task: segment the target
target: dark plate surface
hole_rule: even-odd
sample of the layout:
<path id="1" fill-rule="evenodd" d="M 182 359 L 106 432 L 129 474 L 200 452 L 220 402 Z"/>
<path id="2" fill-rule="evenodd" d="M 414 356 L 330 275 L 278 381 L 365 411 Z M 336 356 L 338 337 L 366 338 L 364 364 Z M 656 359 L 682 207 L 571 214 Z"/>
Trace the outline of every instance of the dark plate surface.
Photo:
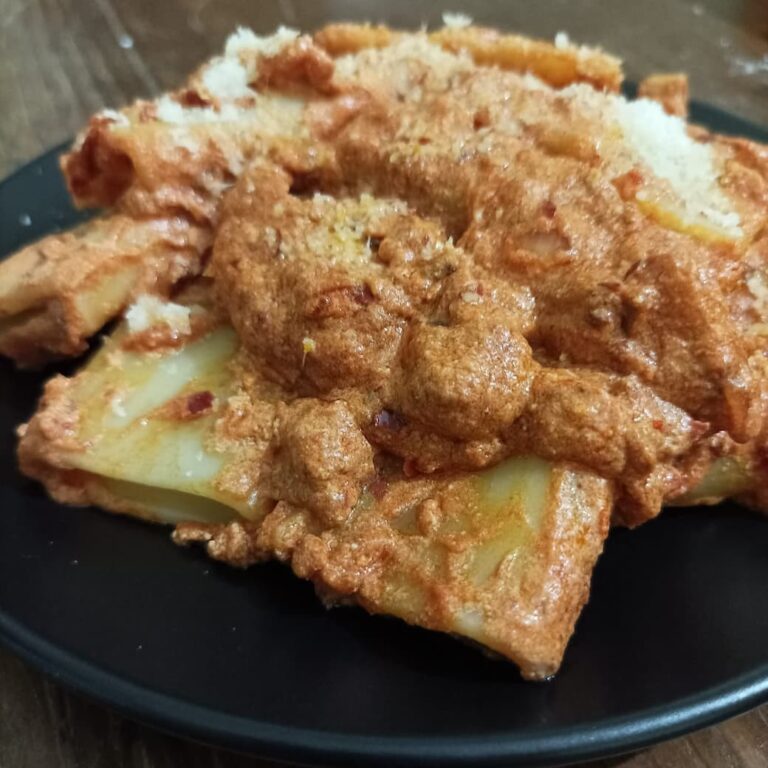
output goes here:
<path id="1" fill-rule="evenodd" d="M 92 510 L 72 510 L 56 505 L 15 470 L 13 428 L 30 414 L 45 375 L 20 372 L 0 362 L 0 637 L 10 648 L 62 682 L 146 722 L 202 740 L 277 758 L 326 764 L 554 764 L 630 750 L 736 714 L 768 699 L 768 622 L 764 594 L 768 584 L 768 521 L 731 506 L 670 513 L 634 532 L 613 531 L 594 577 L 592 599 L 580 620 L 559 677 L 546 684 L 523 683 L 511 665 L 491 660 L 455 641 L 348 608 L 325 612 L 310 589 L 276 564 L 239 572 L 208 562 L 200 552 L 174 548 L 165 530 Z M 79 218 L 69 206 L 52 150 L 0 184 L 0 255 Z M 701 105 L 693 118 L 720 130 L 768 139 L 768 132 Z"/>

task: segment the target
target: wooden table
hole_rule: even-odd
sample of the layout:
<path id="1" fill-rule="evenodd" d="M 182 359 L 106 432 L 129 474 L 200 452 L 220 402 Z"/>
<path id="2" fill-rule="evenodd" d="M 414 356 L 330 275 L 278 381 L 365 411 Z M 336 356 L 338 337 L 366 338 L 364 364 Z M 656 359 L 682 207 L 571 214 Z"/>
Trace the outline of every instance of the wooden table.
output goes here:
<path id="1" fill-rule="evenodd" d="M 92 111 L 171 88 L 200 61 L 217 50 L 228 32 L 240 23 L 265 32 L 282 23 L 312 27 L 332 18 L 383 18 L 395 24 L 416 6 L 425 20 L 435 21 L 439 14 L 430 3 L 413 0 L 376 3 L 374 13 L 352 0 L 281 0 L 259 4 L 245 0 L 0 0 L 0 178 L 45 149 L 71 137 Z M 467 9 L 478 21 L 491 20 L 504 4 L 510 25 L 528 33 L 550 37 L 566 29 L 576 41 L 598 43 L 624 57 L 630 79 L 652 71 L 687 70 L 691 75 L 694 96 L 768 126 L 768 4 L 763 0 L 645 0 L 524 0 L 474 3 L 460 1 L 435 4 L 435 8 Z M 124 719 L 62 689 L 4 651 L 0 650 L 0 768 L 158 768 L 168 766 L 233 768 L 237 766 L 266 767 L 267 763 L 181 741 Z M 768 764 L 768 706 L 764 707 L 744 716 L 632 756 L 593 763 L 591 768 L 765 768 Z"/>

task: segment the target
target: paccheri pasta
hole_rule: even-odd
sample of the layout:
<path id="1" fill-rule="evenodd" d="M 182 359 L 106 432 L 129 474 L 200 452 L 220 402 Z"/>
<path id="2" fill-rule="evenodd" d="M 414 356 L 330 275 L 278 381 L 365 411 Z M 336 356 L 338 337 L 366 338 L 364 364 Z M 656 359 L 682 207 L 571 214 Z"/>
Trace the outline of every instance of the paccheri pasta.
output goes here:
<path id="1" fill-rule="evenodd" d="M 63 503 L 90 504 L 172 525 L 177 543 L 203 543 L 212 556 L 240 567 L 276 557 L 313 582 L 326 602 L 352 602 L 424 627 L 463 636 L 514 661 L 528 679 L 547 678 L 559 668 L 611 522 L 635 526 L 655 517 L 666 504 L 712 503 L 728 496 L 765 510 L 766 359 L 765 355 L 768 150 L 754 143 L 715 135 L 684 122 L 688 83 L 680 76 L 651 76 L 633 101 L 619 94 L 623 74 L 618 59 L 560 37 L 552 44 L 474 27 L 452 16 L 438 32 L 400 32 L 377 26 L 331 25 L 310 36 L 282 28 L 269 38 L 241 29 L 176 92 L 93 117 L 61 164 L 76 204 L 105 208 L 99 219 L 29 246 L 0 265 L 0 350 L 25 366 L 84 351 L 89 337 L 113 317 L 125 319 L 77 375 L 50 381 L 37 412 L 20 430 L 20 467 Z"/>

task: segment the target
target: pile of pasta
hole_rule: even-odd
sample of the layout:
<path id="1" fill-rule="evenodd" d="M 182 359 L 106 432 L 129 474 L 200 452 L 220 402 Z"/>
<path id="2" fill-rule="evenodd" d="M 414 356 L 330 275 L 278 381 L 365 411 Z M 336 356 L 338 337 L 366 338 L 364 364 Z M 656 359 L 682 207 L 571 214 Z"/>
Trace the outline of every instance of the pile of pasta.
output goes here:
<path id="1" fill-rule="evenodd" d="M 228 39 L 223 53 L 203 65 L 175 92 L 94 115 L 60 163 L 75 204 L 101 213 L 73 231 L 47 237 L 0 262 L 0 351 L 24 367 L 83 354 L 95 334 L 114 318 L 121 321 L 74 377 L 53 376 L 33 418 L 20 428 L 20 468 L 63 504 L 91 504 L 173 526 L 179 544 L 202 543 L 212 557 L 242 568 L 272 557 L 286 562 L 330 604 L 348 602 L 470 640 L 517 663 L 524 677 L 543 680 L 556 672 L 589 591 L 590 576 L 612 523 L 635 526 L 655 517 L 665 505 L 713 503 L 729 496 L 765 510 L 764 455 L 766 415 L 768 149 L 686 124 L 687 82 L 682 75 L 655 75 L 642 82 L 637 100 L 623 97 L 621 61 L 560 35 L 551 43 L 472 26 L 464 17 L 450 16 L 438 31 L 402 32 L 370 25 L 335 24 L 308 35 L 284 28 L 265 38 L 241 28 Z"/>

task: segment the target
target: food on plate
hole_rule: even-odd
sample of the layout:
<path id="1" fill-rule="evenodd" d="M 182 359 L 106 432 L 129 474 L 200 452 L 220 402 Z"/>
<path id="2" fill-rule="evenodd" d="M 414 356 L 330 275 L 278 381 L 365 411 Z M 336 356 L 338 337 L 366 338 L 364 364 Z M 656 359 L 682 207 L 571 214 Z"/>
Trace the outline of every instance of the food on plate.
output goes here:
<path id="1" fill-rule="evenodd" d="M 114 316 L 125 318 L 78 375 L 52 378 L 32 419 L 20 428 L 19 466 L 63 503 L 88 504 L 172 525 L 179 544 L 202 543 L 212 557 L 242 567 L 272 557 L 286 562 L 329 603 L 347 602 L 466 638 L 510 659 L 532 680 L 557 672 L 610 524 L 640 525 L 669 505 L 711 504 L 730 496 L 765 511 L 765 495 L 768 149 L 686 125 L 687 81 L 680 75 L 651 75 L 634 101 L 619 95 L 621 62 L 603 52 L 574 45 L 561 33 L 553 44 L 468 26 L 464 17 L 448 16 L 443 30 L 411 33 L 364 25 L 331 25 L 310 36 L 283 29 L 264 39 L 242 29 L 178 91 L 94 118 L 61 163 L 76 203 L 109 208 L 94 224 L 29 246 L 0 265 L 12 278 L 0 294 L 0 351 L 27 365 L 82 351 L 87 337 Z"/>
<path id="2" fill-rule="evenodd" d="M 97 261 L 109 271 L 122 259 L 121 240 L 138 241 L 147 229 L 161 229 L 172 218 L 177 230 L 188 226 L 198 237 L 198 273 L 205 258 L 205 237 L 215 225 L 220 199 L 245 166 L 257 156 L 269 157 L 307 178 L 323 165 L 324 139 L 330 139 L 372 98 L 367 86 L 375 88 L 395 78 L 406 91 L 425 75 L 435 75 L 438 87 L 442 75 L 424 68 L 429 57 L 437 57 L 435 69 L 448 65 L 448 72 L 467 65 L 466 56 L 439 58 L 439 48 L 420 36 L 399 36 L 402 43 L 380 56 L 365 55 L 365 49 L 380 47 L 394 40 L 391 30 L 360 25 L 330 25 L 312 37 L 284 28 L 264 38 L 242 28 L 228 39 L 224 52 L 197 70 L 179 89 L 153 100 L 140 100 L 121 110 L 106 109 L 94 115 L 60 163 L 74 201 L 80 207 L 114 208 L 117 220 L 108 219 L 95 233 L 103 242 L 105 229 L 114 227 L 113 241 L 97 244 L 88 224 L 81 234 L 90 240 L 88 262 Z M 156 257 L 132 278 L 124 271 L 124 288 L 84 321 L 81 314 L 60 310 L 62 304 L 69 307 L 79 287 L 70 285 L 72 270 L 66 265 L 80 261 L 80 245 L 71 234 L 47 239 L 9 260 L 0 275 L 9 288 L 0 295 L 0 335 L 5 325 L 14 329 L 8 340 L 0 337 L 0 352 L 27 366 L 82 352 L 89 337 L 148 287 L 165 297 L 179 275 L 171 263 L 166 274 L 158 273 Z M 472 42 L 472 55 L 482 62 L 497 59 L 506 69 L 534 72 L 559 85 L 584 81 L 615 90 L 623 79 L 619 61 L 591 48 L 549 43 L 482 30 L 453 27 L 431 36 L 445 48 L 457 50 L 457 36 Z M 28 273 L 29 260 L 41 251 L 55 252 L 42 275 Z M 160 278 L 147 287 L 146 272 Z M 331 56 L 340 57 L 341 73 Z M 129 232 L 132 221 L 138 232 Z"/>
<path id="3" fill-rule="evenodd" d="M 599 89 L 618 91 L 624 79 L 620 60 L 598 49 L 573 45 L 564 33 L 560 33 L 553 44 L 547 41 L 537 40 L 514 34 L 503 34 L 494 29 L 471 26 L 463 23 L 465 18 L 457 14 L 446 14 L 446 26 L 428 36 L 428 41 L 448 51 L 456 53 L 468 53 L 476 64 L 497 67 L 506 70 L 530 73 L 551 86 L 561 87 L 580 82 L 588 83 Z M 382 25 L 342 24 L 330 24 L 314 34 L 315 41 L 333 56 L 356 53 L 366 48 L 387 48 L 399 41 L 413 39 L 413 35 L 403 34 Z"/>
<path id="4" fill-rule="evenodd" d="M 530 457 L 511 458 L 483 471 L 407 477 L 396 460 L 372 465 L 351 489 L 344 475 L 350 454 L 333 455 L 352 441 L 348 412 L 339 401 L 291 400 L 289 393 L 271 382 L 257 381 L 232 329 L 210 305 L 209 288 L 202 284 L 173 304 L 141 300 L 150 320 L 134 310 L 80 373 L 70 379 L 58 377 L 49 382 L 39 411 L 23 431 L 19 458 L 24 472 L 41 480 L 57 501 L 90 504 L 177 526 L 173 537 L 180 543 L 205 542 L 212 557 L 242 567 L 272 557 L 289 562 L 298 575 L 313 580 L 327 603 L 355 600 L 371 611 L 395 615 L 415 624 L 464 636 L 513 659 L 528 677 L 545 677 L 555 672 L 588 590 L 590 575 L 609 525 L 611 492 L 608 482 L 592 473 Z M 277 506 L 269 500 L 288 479 L 293 484 Z M 313 447 L 301 443 L 311 436 L 323 452 L 312 459 Z M 343 510 L 332 498 L 343 495 Z"/>
<path id="5" fill-rule="evenodd" d="M 125 307 L 132 296 L 149 291 L 165 296 L 182 279 L 200 274 L 211 233 L 179 217 L 136 220 L 123 214 L 115 213 L 84 223 L 72 231 L 47 236 L 0 263 L 0 351 L 24 366 L 35 366 L 51 358 L 74 356 L 87 350 L 87 340 Z"/>

